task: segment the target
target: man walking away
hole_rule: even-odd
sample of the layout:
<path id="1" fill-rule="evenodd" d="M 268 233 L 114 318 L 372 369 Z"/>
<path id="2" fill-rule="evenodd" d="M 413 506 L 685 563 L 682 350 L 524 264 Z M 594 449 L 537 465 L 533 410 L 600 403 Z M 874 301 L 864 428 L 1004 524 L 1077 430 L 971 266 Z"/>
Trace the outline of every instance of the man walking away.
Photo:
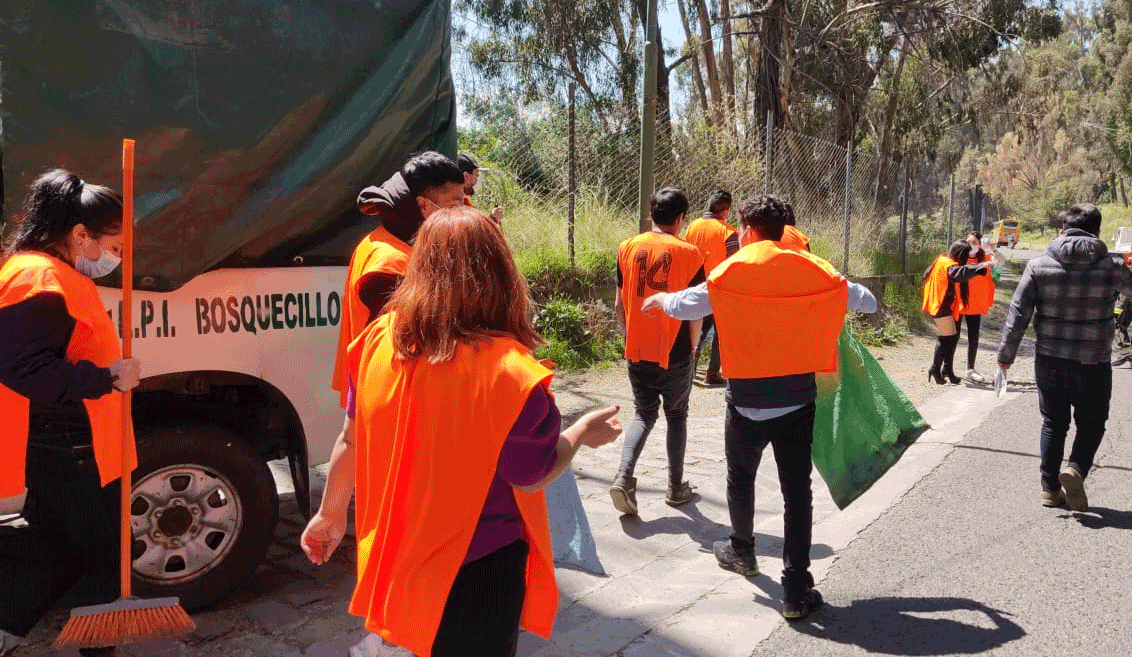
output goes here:
<path id="1" fill-rule="evenodd" d="M 692 222 L 688 227 L 685 239 L 700 248 L 705 260 L 705 271 L 709 273 L 724 260 L 739 250 L 738 232 L 728 222 L 733 197 L 726 190 L 716 190 L 709 198 L 707 208 L 702 217 Z M 710 357 L 704 381 L 709 385 L 723 385 L 725 381 L 720 374 L 720 365 L 718 335 L 714 330 L 714 315 L 707 315 L 703 320 L 701 337 L 694 356 L 692 369 L 694 374 L 699 358 L 699 352 L 710 339 Z"/>
<path id="2" fill-rule="evenodd" d="M 727 380 L 724 442 L 727 465 L 727 501 L 732 527 L 731 540 L 715 542 L 713 550 L 720 567 L 750 577 L 759 573 L 754 551 L 754 498 L 756 473 L 767 444 L 773 447 L 784 502 L 783 615 L 789 621 L 801 620 L 824 603 L 809 570 L 812 533 L 811 453 L 816 407 L 816 372 L 836 369 L 836 346 L 847 309 L 875 313 L 877 300 L 865 287 L 848 282 L 827 262 L 807 251 L 794 251 L 780 246 L 788 216 L 785 203 L 770 196 L 747 201 L 741 209 L 740 239 L 746 246 L 714 270 L 706 283 L 674 294 L 656 294 L 645 301 L 644 309 L 662 308 L 668 316 L 689 319 L 715 312 L 720 338 L 723 374 Z"/>
<path id="3" fill-rule="evenodd" d="M 1035 374 L 1043 423 L 1040 438 L 1041 501 L 1044 507 L 1058 507 L 1063 501 L 1076 512 L 1089 509 L 1083 482 L 1091 469 L 1105 429 L 1112 389 L 1111 348 L 1115 330 L 1114 307 L 1119 293 L 1132 294 L 1132 272 L 1119 254 L 1110 254 L 1099 236 L 1102 216 L 1094 204 L 1079 204 L 1062 213 L 1063 229 L 1050 244 L 1046 254 L 1029 261 L 1011 301 L 998 352 L 999 367 L 1006 369 L 1013 363 L 1024 332 L 1033 317 L 1036 339 Z M 1066 467 L 1060 470 L 1071 413 L 1076 425 L 1076 434 Z"/>
<path id="4" fill-rule="evenodd" d="M 667 447 L 669 482 L 666 503 L 677 506 L 693 500 L 692 487 L 683 478 L 688 406 L 691 387 L 693 346 L 699 338 L 699 321 L 681 321 L 641 312 L 643 298 L 659 291 L 678 290 L 702 282 L 705 277 L 703 256 L 697 247 L 677 237 L 689 205 L 684 193 L 674 188 L 663 188 L 650 201 L 653 229 L 622 242 L 618 251 L 616 311 L 619 323 L 625 337 L 625 357 L 628 361 L 628 374 L 634 397 L 635 414 L 626 434 L 619 471 L 609 491 L 614 505 L 622 513 L 637 514 L 635 466 L 650 431 L 655 423 L 662 400 L 667 426 Z"/>

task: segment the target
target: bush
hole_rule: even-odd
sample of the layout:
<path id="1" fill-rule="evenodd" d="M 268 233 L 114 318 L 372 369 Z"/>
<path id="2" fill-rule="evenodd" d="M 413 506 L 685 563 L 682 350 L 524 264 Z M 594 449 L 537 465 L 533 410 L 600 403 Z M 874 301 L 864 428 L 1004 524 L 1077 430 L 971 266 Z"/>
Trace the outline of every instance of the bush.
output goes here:
<path id="1" fill-rule="evenodd" d="M 611 311 L 602 300 L 588 304 L 576 303 L 561 295 L 555 295 L 543 306 L 535 317 L 535 328 L 548 343 L 536 350 L 536 357 L 552 359 L 561 369 L 582 369 L 599 362 L 620 359 L 623 353 L 623 343 Z"/>

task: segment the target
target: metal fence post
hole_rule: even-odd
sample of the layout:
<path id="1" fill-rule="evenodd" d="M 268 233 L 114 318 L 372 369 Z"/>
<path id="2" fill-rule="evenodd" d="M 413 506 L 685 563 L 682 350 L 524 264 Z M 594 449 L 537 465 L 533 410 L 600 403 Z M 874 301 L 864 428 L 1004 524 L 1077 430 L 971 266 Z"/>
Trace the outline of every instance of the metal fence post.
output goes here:
<path id="1" fill-rule="evenodd" d="M 765 150 L 764 196 L 769 194 L 770 184 L 773 168 L 773 143 L 774 117 L 772 112 L 768 110 L 767 114 Z"/>
<path id="2" fill-rule="evenodd" d="M 851 208 L 851 178 L 852 156 L 852 141 L 847 141 L 846 147 L 845 168 L 844 203 L 844 241 L 843 264 L 842 273 L 847 276 L 850 274 L 849 267 Z"/>
<path id="3" fill-rule="evenodd" d="M 644 233 L 649 227 L 649 202 L 653 193 L 655 148 L 655 132 L 657 101 L 657 82 L 658 52 L 657 35 L 658 31 L 657 0 L 649 0 L 647 8 L 646 35 L 644 47 L 643 85 L 644 89 L 641 130 L 641 156 L 639 186 L 639 230 Z"/>
<path id="4" fill-rule="evenodd" d="M 576 176 L 576 135 L 575 112 L 575 101 L 576 83 L 571 83 L 569 87 L 568 134 L 568 163 L 567 190 L 568 238 L 569 258 L 571 269 L 575 268 L 576 264 L 575 257 L 575 222 Z"/>
<path id="5" fill-rule="evenodd" d="M 908 197 L 910 182 L 907 160 L 905 158 L 904 163 L 904 170 L 901 182 L 902 184 L 900 225 L 900 274 L 907 274 L 907 265 L 906 261 L 907 249 L 907 219 Z"/>
<path id="6" fill-rule="evenodd" d="M 947 238 L 947 244 L 950 245 L 953 239 L 953 214 L 955 194 L 955 176 L 953 172 L 950 177 L 950 189 L 948 209 Z"/>

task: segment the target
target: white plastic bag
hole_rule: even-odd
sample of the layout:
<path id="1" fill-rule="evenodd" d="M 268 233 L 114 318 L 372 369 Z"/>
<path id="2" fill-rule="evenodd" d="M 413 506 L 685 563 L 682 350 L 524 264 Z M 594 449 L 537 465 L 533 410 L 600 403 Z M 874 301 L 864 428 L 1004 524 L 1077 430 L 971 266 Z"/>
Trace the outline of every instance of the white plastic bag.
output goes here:
<path id="1" fill-rule="evenodd" d="M 994 389 L 998 398 L 1002 398 L 1006 395 L 1007 379 L 1007 374 L 1008 370 L 1000 367 L 994 379 Z"/>

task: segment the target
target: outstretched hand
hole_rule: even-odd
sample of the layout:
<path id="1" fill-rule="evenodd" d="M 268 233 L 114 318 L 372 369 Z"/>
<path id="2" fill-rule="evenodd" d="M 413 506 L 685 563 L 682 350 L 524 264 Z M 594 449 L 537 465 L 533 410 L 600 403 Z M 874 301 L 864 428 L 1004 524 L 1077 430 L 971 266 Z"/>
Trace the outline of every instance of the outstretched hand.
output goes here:
<path id="1" fill-rule="evenodd" d="M 668 293 L 664 292 L 659 292 L 646 298 L 641 307 L 641 311 L 644 313 L 649 313 L 655 310 L 663 311 L 663 303 L 666 298 Z"/>
<path id="2" fill-rule="evenodd" d="M 582 430 L 579 440 L 580 444 L 585 445 L 591 448 L 596 448 L 612 442 L 621 434 L 623 429 L 619 420 L 616 416 L 620 409 L 619 404 L 603 409 L 589 412 L 581 417 L 577 422 Z"/>

